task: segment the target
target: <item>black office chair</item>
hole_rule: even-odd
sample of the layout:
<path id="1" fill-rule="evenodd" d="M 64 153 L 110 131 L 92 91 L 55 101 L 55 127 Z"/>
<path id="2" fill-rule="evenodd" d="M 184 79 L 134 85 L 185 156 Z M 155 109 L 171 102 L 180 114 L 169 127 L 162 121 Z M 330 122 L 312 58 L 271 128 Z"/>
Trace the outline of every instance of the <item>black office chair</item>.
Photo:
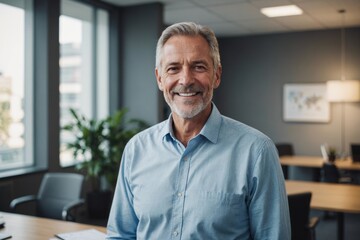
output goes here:
<path id="1" fill-rule="evenodd" d="M 289 207 L 291 226 L 292 236 L 291 240 L 316 240 L 315 228 L 319 221 L 319 217 L 313 217 L 309 220 L 310 208 L 310 204 L 312 193 L 310 192 L 305 192 L 303 193 L 293 194 L 289 194 L 288 197 Z"/>
<path id="2" fill-rule="evenodd" d="M 346 176 L 342 176 L 339 170 L 335 164 L 331 162 L 325 162 L 322 167 L 322 180 L 323 182 L 334 183 L 351 183 L 352 181 L 351 177 Z"/>
<path id="3" fill-rule="evenodd" d="M 290 156 L 294 155 L 294 151 L 293 147 L 291 143 L 278 143 L 274 145 L 276 146 L 279 156 L 279 157 L 284 156 Z M 285 179 L 288 179 L 288 167 L 286 166 L 282 166 L 282 169 L 284 176 Z"/>
<path id="4" fill-rule="evenodd" d="M 75 218 L 72 213 L 76 208 L 84 204 L 84 200 L 80 198 L 84 179 L 84 176 L 80 174 L 70 173 L 46 173 L 43 178 L 37 195 L 28 195 L 17 198 L 11 201 L 10 208 L 13 212 L 16 212 L 16 208 L 21 204 L 32 202 L 36 202 L 36 216 L 64 220 L 69 221 L 75 221 Z"/>
<path id="5" fill-rule="evenodd" d="M 336 165 L 332 162 L 325 162 L 322 167 L 322 180 L 323 182 L 332 183 L 350 183 L 352 182 L 352 178 L 347 176 L 341 176 L 341 174 L 339 170 Z M 336 215 L 334 212 L 324 211 L 324 219 L 331 219 L 337 216 Z"/>

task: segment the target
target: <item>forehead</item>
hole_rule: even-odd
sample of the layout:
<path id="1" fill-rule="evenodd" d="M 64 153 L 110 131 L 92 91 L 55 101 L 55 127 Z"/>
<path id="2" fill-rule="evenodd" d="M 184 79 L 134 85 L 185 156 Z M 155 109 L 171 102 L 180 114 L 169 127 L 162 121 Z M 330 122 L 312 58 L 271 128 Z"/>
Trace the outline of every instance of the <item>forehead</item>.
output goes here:
<path id="1" fill-rule="evenodd" d="M 162 62 L 176 61 L 180 60 L 184 58 L 200 58 L 207 59 L 211 61 L 210 52 L 210 48 L 206 40 L 201 36 L 173 36 L 164 44 L 162 52 Z"/>

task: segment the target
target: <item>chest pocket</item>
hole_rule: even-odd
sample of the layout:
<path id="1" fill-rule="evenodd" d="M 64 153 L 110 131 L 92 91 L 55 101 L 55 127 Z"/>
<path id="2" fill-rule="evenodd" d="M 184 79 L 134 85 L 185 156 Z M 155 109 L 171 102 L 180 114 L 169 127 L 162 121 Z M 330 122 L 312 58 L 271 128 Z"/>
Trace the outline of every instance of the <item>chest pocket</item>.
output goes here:
<path id="1" fill-rule="evenodd" d="M 236 219 L 240 221 L 242 220 L 247 221 L 248 217 L 247 213 L 247 209 L 245 201 L 245 196 L 241 194 L 229 193 L 221 192 L 203 191 L 198 192 L 189 192 L 186 196 L 185 207 L 185 211 L 187 210 L 196 212 L 195 216 L 199 216 L 199 219 L 208 219 L 213 223 L 217 222 L 220 224 L 224 221 L 230 221 Z"/>
<path id="2" fill-rule="evenodd" d="M 194 224 L 191 239 L 224 239 L 221 234 L 228 236 L 233 234 L 235 236 L 241 236 L 242 231 L 246 233 L 249 227 L 248 222 L 249 222 L 248 213 L 245 200 L 245 196 L 241 194 L 206 191 L 202 191 L 198 192 L 190 192 L 186 194 L 185 209 L 184 207 L 185 216 L 191 216 L 191 220 Z M 219 236 L 210 236 L 204 237 L 209 231 L 213 234 L 220 234 Z"/>
<path id="3" fill-rule="evenodd" d="M 204 204 L 208 204 L 211 205 L 216 208 L 224 208 L 237 209 L 241 209 L 242 201 L 242 197 L 240 194 L 228 193 L 206 191 L 205 191 L 199 193 L 199 198 Z"/>

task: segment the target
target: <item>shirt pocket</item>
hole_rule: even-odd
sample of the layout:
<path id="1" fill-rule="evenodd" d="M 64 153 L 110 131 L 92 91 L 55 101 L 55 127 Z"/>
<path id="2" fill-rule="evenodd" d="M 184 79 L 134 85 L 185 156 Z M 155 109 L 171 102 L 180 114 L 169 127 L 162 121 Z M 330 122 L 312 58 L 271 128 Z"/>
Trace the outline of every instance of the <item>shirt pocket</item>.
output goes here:
<path id="1" fill-rule="evenodd" d="M 248 213 L 244 198 L 246 198 L 244 194 L 210 191 L 199 191 L 197 192 L 189 192 L 187 196 L 187 203 L 185 209 L 185 216 L 189 216 L 192 221 L 194 229 L 192 231 L 193 234 L 197 234 L 202 237 L 196 237 L 191 239 L 227 239 L 220 234 L 224 233 L 232 234 L 235 236 L 239 236 L 247 232 L 249 228 L 248 222 Z M 204 238 L 204 234 L 210 234 L 208 236 Z M 217 237 L 210 237 L 215 236 Z"/>
<path id="2" fill-rule="evenodd" d="M 234 209 L 240 209 L 243 204 L 246 204 L 241 200 L 243 199 L 243 195 L 238 194 L 234 193 L 218 192 L 208 191 L 200 191 L 199 196 L 200 200 L 203 200 L 205 204 L 213 205 L 213 207 L 222 207 Z"/>

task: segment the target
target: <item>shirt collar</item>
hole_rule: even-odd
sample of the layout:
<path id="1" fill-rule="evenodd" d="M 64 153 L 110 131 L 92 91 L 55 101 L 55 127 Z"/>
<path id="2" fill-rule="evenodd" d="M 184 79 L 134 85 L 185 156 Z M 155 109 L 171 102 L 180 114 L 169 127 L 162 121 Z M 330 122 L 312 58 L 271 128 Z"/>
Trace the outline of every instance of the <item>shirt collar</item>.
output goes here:
<path id="1" fill-rule="evenodd" d="M 221 125 L 221 114 L 213 102 L 212 104 L 212 110 L 210 115 L 207 121 L 202 129 L 199 134 L 203 136 L 213 143 L 217 142 Z M 163 138 L 163 140 L 176 140 L 173 131 L 172 123 L 173 124 L 172 114 L 170 114 L 162 130 L 161 131 L 161 135 Z"/>
<path id="2" fill-rule="evenodd" d="M 207 138 L 207 139 L 213 143 L 217 143 L 218 138 L 221 125 L 221 114 L 213 102 L 212 104 L 212 111 L 207 121 L 204 126 L 200 132 L 200 134 Z"/>

